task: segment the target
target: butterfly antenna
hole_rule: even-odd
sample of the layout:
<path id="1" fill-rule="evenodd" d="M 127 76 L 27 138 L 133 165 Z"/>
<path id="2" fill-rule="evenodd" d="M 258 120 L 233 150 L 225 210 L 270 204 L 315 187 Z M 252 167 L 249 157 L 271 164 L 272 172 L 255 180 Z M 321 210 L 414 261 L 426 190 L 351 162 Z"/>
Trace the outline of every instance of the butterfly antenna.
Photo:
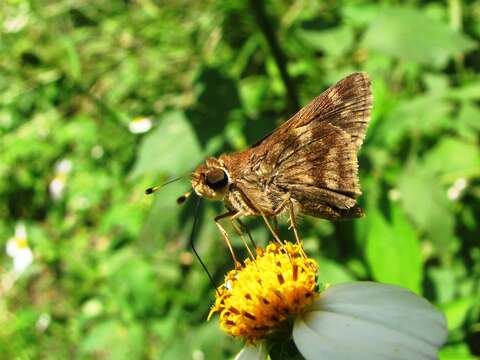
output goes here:
<path id="1" fill-rule="evenodd" d="M 200 205 L 201 197 L 198 197 L 196 202 L 195 205 L 194 214 L 194 218 L 191 232 L 189 242 L 189 244 L 194 254 L 200 263 L 202 267 L 206 273 L 211 283 L 217 294 L 217 296 L 220 296 L 219 292 L 211 275 L 195 248 L 194 244 L 195 236 L 196 229 L 199 216 Z"/>
<path id="2" fill-rule="evenodd" d="M 152 194 L 153 193 L 163 187 L 169 184 L 182 179 L 187 175 L 182 175 L 184 176 L 177 177 L 169 180 L 164 183 L 163 184 L 148 188 L 145 190 L 145 194 L 148 195 Z"/>
<path id="3" fill-rule="evenodd" d="M 193 191 L 189 191 L 179 197 L 178 197 L 176 201 L 178 205 L 183 205 L 187 199 L 191 196 L 192 192 Z"/>

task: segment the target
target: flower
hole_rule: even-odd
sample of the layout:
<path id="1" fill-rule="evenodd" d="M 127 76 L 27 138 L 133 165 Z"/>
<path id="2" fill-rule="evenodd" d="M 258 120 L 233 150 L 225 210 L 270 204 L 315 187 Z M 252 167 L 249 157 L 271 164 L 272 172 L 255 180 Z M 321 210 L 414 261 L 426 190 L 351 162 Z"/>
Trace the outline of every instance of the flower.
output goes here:
<path id="1" fill-rule="evenodd" d="M 226 276 L 224 286 L 218 290 L 216 301 L 209 314 L 209 318 L 215 313 L 220 313 L 220 322 L 221 328 L 231 335 L 244 338 L 248 343 L 253 343 L 257 340 L 270 336 L 279 331 L 288 330 L 290 319 L 301 312 L 303 308 L 314 300 L 316 293 L 316 280 L 317 266 L 314 260 L 305 258 L 300 245 L 285 243 L 285 245 L 272 244 L 268 245 L 265 251 L 257 249 L 258 254 L 255 261 L 247 260 L 241 269 L 230 271 Z"/>
<path id="2" fill-rule="evenodd" d="M 13 259 L 13 268 L 14 272 L 18 275 L 22 273 L 30 266 L 33 261 L 33 253 L 28 245 L 26 228 L 23 223 L 18 223 L 15 229 L 15 235 L 7 241 L 6 248 L 7 255 Z"/>
<path id="3" fill-rule="evenodd" d="M 2 9 L 2 18 L 4 19 L 3 26 L 3 31 L 7 33 L 16 33 L 22 30 L 27 25 L 30 20 L 30 12 L 29 5 L 20 2 L 15 5 L 15 10 L 9 14 L 8 5 L 6 9 Z"/>
<path id="4" fill-rule="evenodd" d="M 282 246 L 275 244 L 268 245 L 265 251 L 257 250 L 258 255 L 254 261 L 246 260 L 244 266 L 227 274 L 224 285 L 218 290 L 216 300 L 208 318 L 214 313 L 220 313 L 220 327 L 231 335 L 246 340 L 246 345 L 236 358 L 241 360 L 266 359 L 273 342 L 293 340 L 299 352 L 307 359 L 369 359 L 416 360 L 437 358 L 439 349 L 447 338 L 446 318 L 426 300 L 405 289 L 396 286 L 371 282 L 356 282 L 334 285 L 320 291 L 315 282 L 317 267 L 315 261 L 304 256 L 300 245 L 286 244 Z"/>
<path id="5" fill-rule="evenodd" d="M 247 345 L 239 352 L 235 358 L 235 360 L 259 360 L 266 359 L 268 355 L 267 347 L 266 343 L 263 341 L 255 345 Z"/>
<path id="6" fill-rule="evenodd" d="M 447 195 L 450 200 L 458 200 L 464 192 L 467 187 L 468 183 L 466 179 L 464 178 L 458 178 L 453 184 L 447 191 Z"/>
<path id="7" fill-rule="evenodd" d="M 98 145 L 93 146 L 90 153 L 91 153 L 92 158 L 97 159 L 98 159 L 102 158 L 104 154 L 104 150 L 102 146 L 97 144 Z"/>
<path id="8" fill-rule="evenodd" d="M 151 129 L 152 125 L 152 121 L 150 118 L 146 117 L 136 117 L 129 122 L 128 127 L 130 132 L 136 134 L 144 133 L 149 131 Z"/>
<path id="9" fill-rule="evenodd" d="M 51 322 L 51 315 L 48 313 L 42 313 L 39 317 L 36 323 L 36 329 L 41 332 L 44 332 L 49 326 Z"/>
<path id="10" fill-rule="evenodd" d="M 49 185 L 49 190 L 53 200 L 60 200 L 64 193 L 68 176 L 72 169 L 72 161 L 68 159 L 63 159 L 55 165 L 55 175 Z"/>

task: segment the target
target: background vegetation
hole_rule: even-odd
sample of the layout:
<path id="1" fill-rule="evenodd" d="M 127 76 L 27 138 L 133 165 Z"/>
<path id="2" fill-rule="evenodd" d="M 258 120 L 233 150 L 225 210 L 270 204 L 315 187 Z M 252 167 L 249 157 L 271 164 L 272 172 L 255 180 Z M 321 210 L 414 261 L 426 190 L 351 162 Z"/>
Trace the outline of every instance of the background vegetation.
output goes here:
<path id="1" fill-rule="evenodd" d="M 152 197 L 143 196 L 145 187 L 188 173 L 208 155 L 244 149 L 290 116 L 297 108 L 352 71 L 367 71 L 373 80 L 374 114 L 360 157 L 363 194 L 361 201 L 368 216 L 352 222 L 333 223 L 305 217 L 300 230 L 309 253 L 320 261 L 321 280 L 332 283 L 369 279 L 402 285 L 424 296 L 445 311 L 449 322 L 450 338 L 440 359 L 473 359 L 480 354 L 480 72 L 480 1 L 343 1 L 269 0 L 265 5 L 266 21 L 255 1 L 53 0 L 2 0 L 0 10 L 0 246 L 0 316 L 0 358 L 5 359 L 223 359 L 231 356 L 242 346 L 218 331 L 216 319 L 205 322 L 214 293 L 203 271 L 187 246 L 193 217 L 192 204 L 178 207 L 174 199 L 190 188 L 188 178 L 172 183 Z M 218 283 L 232 262 L 212 219 L 223 210 L 221 204 L 204 203 L 196 246 Z M 289 75 L 282 76 L 267 29 L 273 29 Z M 262 223 L 254 219 L 248 222 L 258 242 L 268 240 Z"/>

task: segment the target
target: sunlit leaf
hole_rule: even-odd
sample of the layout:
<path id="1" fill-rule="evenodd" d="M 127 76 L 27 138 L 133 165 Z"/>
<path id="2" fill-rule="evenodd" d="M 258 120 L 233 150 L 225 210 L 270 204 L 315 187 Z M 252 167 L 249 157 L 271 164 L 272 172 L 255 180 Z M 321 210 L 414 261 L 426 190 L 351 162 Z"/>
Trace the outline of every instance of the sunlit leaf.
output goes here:
<path id="1" fill-rule="evenodd" d="M 452 104 L 440 97 L 425 95 L 402 101 L 397 103 L 396 107 L 390 111 L 386 120 L 379 124 L 379 133 L 375 137 L 390 147 L 396 146 L 402 139 L 423 134 L 433 135 L 449 125 L 451 120 L 449 116 L 453 108 Z"/>
<path id="2" fill-rule="evenodd" d="M 430 172 L 418 165 L 410 165 L 399 179 L 398 185 L 400 190 L 400 197 L 404 210 L 418 227 L 426 232 L 429 238 L 433 243 L 438 254 L 446 260 L 452 256 L 452 251 L 456 248 L 457 242 L 454 232 L 455 220 L 453 214 L 450 209 L 446 195 L 446 191 L 441 185 L 438 179 Z"/>
<path id="3" fill-rule="evenodd" d="M 435 293 L 436 301 L 441 304 L 452 301 L 455 295 L 456 285 L 456 278 L 455 274 L 450 267 L 444 267 L 440 268 L 434 267 L 436 268 L 431 268 L 428 272 L 428 276 L 433 285 Z"/>
<path id="4" fill-rule="evenodd" d="M 144 334 L 142 329 L 139 325 L 131 326 L 127 326 L 115 320 L 108 320 L 98 324 L 90 330 L 80 346 L 81 353 L 85 355 L 94 356 L 101 353 L 106 358 L 118 360 L 137 358 L 141 356 L 144 346 Z"/>
<path id="5" fill-rule="evenodd" d="M 182 112 L 171 112 L 166 114 L 161 118 L 158 126 L 150 133 L 146 135 L 141 144 L 135 165 L 129 177 L 134 179 L 140 176 L 160 174 L 172 174 L 176 176 L 184 175 L 186 171 L 193 170 L 204 157 L 201 148 L 192 128 L 184 116 Z"/>
<path id="6" fill-rule="evenodd" d="M 435 173 L 459 177 L 477 173 L 480 174 L 480 152 L 478 144 L 457 138 L 449 137 L 444 137 L 424 156 L 423 161 L 424 164 Z"/>
<path id="7" fill-rule="evenodd" d="M 467 344 L 461 343 L 463 344 L 457 344 L 446 346 L 440 351 L 439 358 L 441 360 L 478 360 L 478 357 L 472 354 Z"/>
<path id="8" fill-rule="evenodd" d="M 463 325 L 468 313 L 471 308 L 476 302 L 475 298 L 469 297 L 465 297 L 453 301 L 449 303 L 442 306 L 446 316 L 449 330 L 453 330 L 458 328 Z"/>
<path id="9" fill-rule="evenodd" d="M 402 211 L 395 203 L 391 205 L 392 218 L 390 222 L 376 209 L 370 209 L 368 222 L 369 226 L 369 230 L 366 254 L 374 279 L 378 281 L 402 286 L 408 288 L 417 293 L 421 293 L 422 269 L 422 260 L 420 254 L 420 246 L 419 241 L 414 230 L 405 217 Z"/>
<path id="10" fill-rule="evenodd" d="M 343 283 L 355 280 L 354 278 L 343 265 L 335 261 L 330 260 L 325 258 L 321 258 L 318 262 L 320 267 L 318 278 L 318 283 L 327 284 L 332 284 Z"/>
<path id="11" fill-rule="evenodd" d="M 381 52 L 400 59 L 428 65 L 443 66 L 450 57 L 460 54 L 474 47 L 475 43 L 465 35 L 454 31 L 448 24 L 444 24 L 432 19 L 424 14 L 421 10 L 408 7 L 392 7 L 381 11 L 377 18 L 372 22 L 363 39 L 363 43 L 368 49 Z"/>
<path id="12" fill-rule="evenodd" d="M 317 50 L 321 50 L 332 56 L 339 56 L 345 53 L 351 46 L 354 39 L 354 35 L 351 29 L 346 26 L 342 26 L 332 29 L 324 30 L 302 29 L 298 30 L 298 35 L 305 43 L 307 45 Z"/>

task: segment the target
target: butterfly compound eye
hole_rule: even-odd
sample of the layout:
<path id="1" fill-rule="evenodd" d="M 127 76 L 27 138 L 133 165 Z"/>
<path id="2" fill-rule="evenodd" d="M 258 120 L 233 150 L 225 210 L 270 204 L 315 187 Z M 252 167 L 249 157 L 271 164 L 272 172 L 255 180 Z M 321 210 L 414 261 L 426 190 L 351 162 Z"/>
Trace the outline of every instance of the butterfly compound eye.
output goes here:
<path id="1" fill-rule="evenodd" d="M 206 183 L 211 189 L 216 190 L 220 189 L 224 187 L 228 184 L 228 177 L 226 173 L 226 172 L 221 169 L 216 169 L 209 171 L 206 175 Z"/>

